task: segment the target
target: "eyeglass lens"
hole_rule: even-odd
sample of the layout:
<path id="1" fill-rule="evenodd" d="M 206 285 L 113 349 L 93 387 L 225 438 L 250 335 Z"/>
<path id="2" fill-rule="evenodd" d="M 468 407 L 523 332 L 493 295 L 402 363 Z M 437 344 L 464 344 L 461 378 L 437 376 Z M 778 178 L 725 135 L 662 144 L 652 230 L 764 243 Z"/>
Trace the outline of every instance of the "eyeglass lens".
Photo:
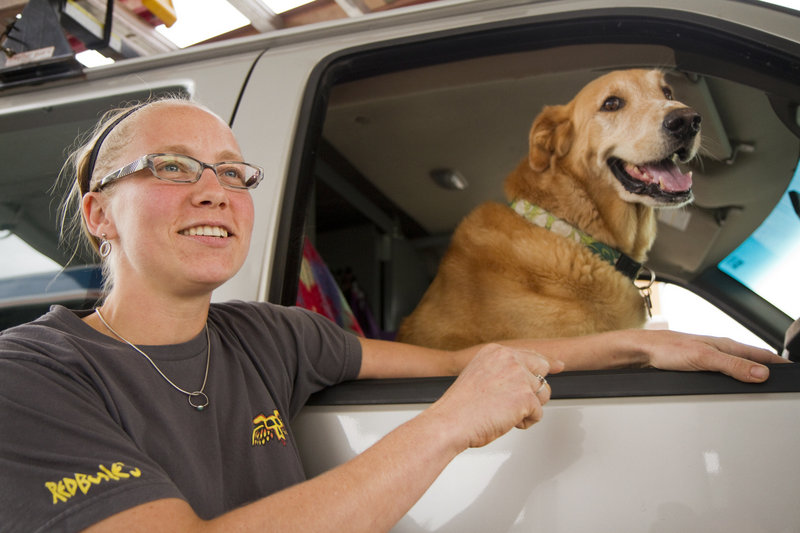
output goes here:
<path id="1" fill-rule="evenodd" d="M 160 179 L 177 182 L 193 182 L 199 179 L 205 166 L 200 162 L 190 157 L 174 154 L 153 155 L 151 161 L 153 173 Z M 235 188 L 251 188 L 258 184 L 260 170 L 245 163 L 233 162 L 223 162 L 208 166 L 214 169 L 219 180 L 223 186 Z"/>

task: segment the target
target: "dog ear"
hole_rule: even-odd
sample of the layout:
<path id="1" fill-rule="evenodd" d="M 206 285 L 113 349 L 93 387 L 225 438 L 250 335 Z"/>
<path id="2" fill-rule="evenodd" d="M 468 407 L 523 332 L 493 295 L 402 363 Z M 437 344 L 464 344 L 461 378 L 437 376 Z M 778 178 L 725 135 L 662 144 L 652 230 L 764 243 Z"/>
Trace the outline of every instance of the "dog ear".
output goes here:
<path id="1" fill-rule="evenodd" d="M 546 106 L 534 121 L 529 136 L 529 163 L 532 169 L 539 172 L 546 170 L 549 166 L 553 157 L 562 157 L 568 153 L 571 147 L 573 134 L 573 127 L 571 118 L 571 111 L 569 105 L 561 105 L 557 106 Z"/>

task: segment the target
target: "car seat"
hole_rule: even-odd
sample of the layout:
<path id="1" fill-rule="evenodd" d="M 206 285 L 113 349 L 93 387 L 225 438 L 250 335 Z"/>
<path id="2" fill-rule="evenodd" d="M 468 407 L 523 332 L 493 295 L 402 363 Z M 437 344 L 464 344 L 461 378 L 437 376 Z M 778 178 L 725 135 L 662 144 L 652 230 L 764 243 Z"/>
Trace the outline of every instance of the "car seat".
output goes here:
<path id="1" fill-rule="evenodd" d="M 304 241 L 296 305 L 316 312 L 330 319 L 346 330 L 363 337 L 364 333 L 353 313 L 351 308 L 329 269 L 318 253 L 309 239 L 305 236 Z"/>

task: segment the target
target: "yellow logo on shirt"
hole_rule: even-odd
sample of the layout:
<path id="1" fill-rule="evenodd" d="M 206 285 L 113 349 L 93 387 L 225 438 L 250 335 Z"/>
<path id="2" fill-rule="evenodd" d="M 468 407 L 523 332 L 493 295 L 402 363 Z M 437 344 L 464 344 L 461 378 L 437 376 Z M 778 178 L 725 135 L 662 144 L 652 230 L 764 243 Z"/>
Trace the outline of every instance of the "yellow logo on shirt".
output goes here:
<path id="1" fill-rule="evenodd" d="M 77 473 L 71 477 L 65 477 L 56 482 L 45 482 L 45 486 L 50 492 L 53 499 L 53 505 L 62 502 L 66 502 L 80 491 L 82 494 L 86 494 L 94 485 L 98 485 L 105 482 L 118 481 L 131 478 L 137 478 L 141 476 L 140 469 L 133 467 L 127 467 L 123 462 L 117 462 L 112 464 L 110 468 L 100 464 L 97 472 L 92 474 Z"/>
<path id="2" fill-rule="evenodd" d="M 274 438 L 280 440 L 283 445 L 286 445 L 286 436 L 285 427 L 278 410 L 274 410 L 272 415 L 268 417 L 261 413 L 253 419 L 253 423 L 256 427 L 253 429 L 252 438 L 252 446 L 265 446 L 268 442 Z"/>

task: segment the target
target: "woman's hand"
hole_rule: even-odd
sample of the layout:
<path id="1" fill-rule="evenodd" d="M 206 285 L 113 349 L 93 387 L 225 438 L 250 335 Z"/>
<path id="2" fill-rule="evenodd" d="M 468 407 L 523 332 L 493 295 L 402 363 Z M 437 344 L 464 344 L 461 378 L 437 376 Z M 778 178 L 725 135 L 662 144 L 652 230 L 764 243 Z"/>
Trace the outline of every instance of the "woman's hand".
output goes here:
<path id="1" fill-rule="evenodd" d="M 711 371 L 720 372 L 744 382 L 758 383 L 767 380 L 770 370 L 764 365 L 790 362 L 771 351 L 743 344 L 727 338 L 695 335 L 666 330 L 628 329 L 570 338 L 505 341 L 504 345 L 535 350 L 550 357 L 553 364 L 552 373 L 562 370 L 588 370 L 620 368 L 652 367 L 665 370 L 690 371 Z"/>
<path id="2" fill-rule="evenodd" d="M 762 382 L 768 378 L 769 370 L 765 364 L 790 362 L 770 351 L 737 342 L 727 338 L 695 335 L 662 330 L 651 331 L 641 330 L 639 335 L 642 348 L 648 356 L 648 365 L 659 369 L 691 371 L 703 370 L 720 372 L 744 382 Z"/>
<path id="3" fill-rule="evenodd" d="M 540 421 L 543 415 L 543 406 L 550 399 L 550 388 L 544 378 L 550 371 L 550 362 L 534 351 L 490 344 L 481 348 L 463 370 L 453 384 L 437 402 L 430 407 L 431 412 L 443 417 L 445 421 L 444 427 L 457 433 L 463 438 L 463 448 L 484 446 L 507 432 L 514 427 L 525 429 Z"/>

